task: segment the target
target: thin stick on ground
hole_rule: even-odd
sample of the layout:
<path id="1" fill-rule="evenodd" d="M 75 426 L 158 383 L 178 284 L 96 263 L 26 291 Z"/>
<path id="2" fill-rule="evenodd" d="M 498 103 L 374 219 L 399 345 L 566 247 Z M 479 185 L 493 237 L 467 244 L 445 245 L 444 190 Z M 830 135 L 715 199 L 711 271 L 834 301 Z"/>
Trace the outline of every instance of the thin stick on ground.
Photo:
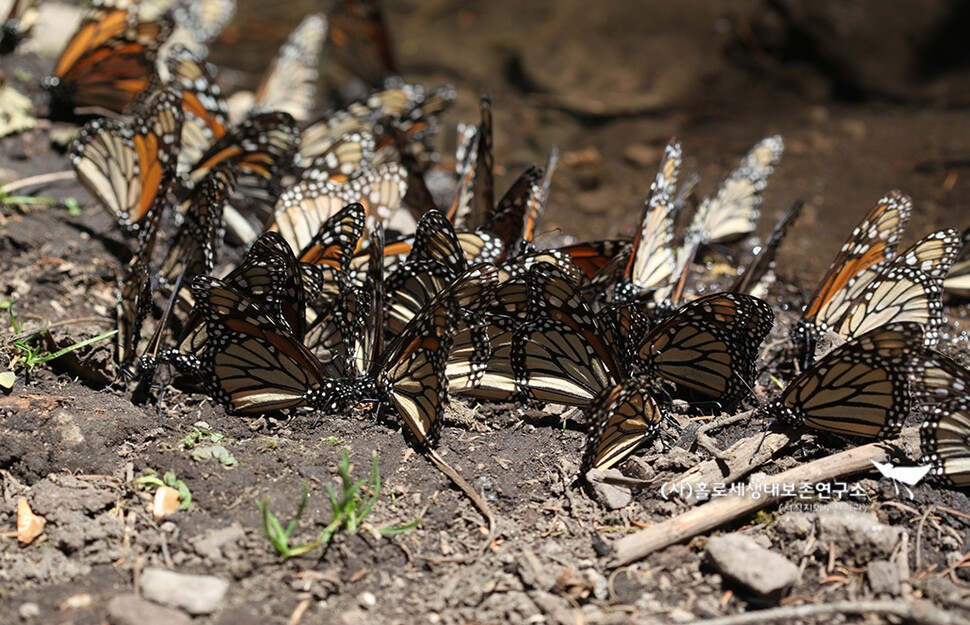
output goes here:
<path id="1" fill-rule="evenodd" d="M 479 557 L 488 547 L 494 538 L 495 530 L 495 519 L 490 507 L 481 495 L 453 468 L 433 450 L 429 450 L 427 454 L 434 464 L 464 492 L 485 517 L 488 525 L 488 536 L 480 551 L 469 556 L 456 558 L 433 558 L 425 557 L 421 559 L 433 562 L 460 562 Z"/>
<path id="2" fill-rule="evenodd" d="M 787 606 L 698 621 L 694 625 L 753 625 L 763 623 L 802 623 L 806 619 L 845 614 L 879 614 L 896 616 L 913 625 L 957 625 L 965 622 L 964 616 L 947 614 L 926 601 L 844 601 L 817 605 Z"/>
<path id="3" fill-rule="evenodd" d="M 626 537 L 614 543 L 609 566 L 622 566 L 642 558 L 655 551 L 688 539 L 763 508 L 786 499 L 782 493 L 772 494 L 762 487 L 757 500 L 749 495 L 741 496 L 734 494 L 716 499 L 678 516 Z M 873 470 L 872 460 L 886 463 L 889 459 L 889 447 L 900 440 L 875 442 L 834 454 L 767 478 L 761 484 L 799 484 L 803 482 L 818 483 Z M 918 428 L 906 428 L 900 438 L 918 437 Z"/>
<path id="4" fill-rule="evenodd" d="M 61 171 L 29 177 L 14 181 L 0 187 L 0 193 L 9 194 L 26 188 L 43 187 L 53 183 L 61 182 L 76 181 L 77 179 L 75 172 L 71 171 Z"/>

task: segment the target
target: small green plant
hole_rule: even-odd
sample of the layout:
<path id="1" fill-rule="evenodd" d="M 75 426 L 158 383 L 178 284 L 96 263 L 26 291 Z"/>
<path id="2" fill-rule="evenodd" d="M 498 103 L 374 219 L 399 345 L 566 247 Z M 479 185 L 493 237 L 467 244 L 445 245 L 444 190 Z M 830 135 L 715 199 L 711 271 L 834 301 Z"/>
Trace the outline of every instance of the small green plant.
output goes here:
<path id="1" fill-rule="evenodd" d="M 168 486 L 175 489 L 179 493 L 179 497 L 181 504 L 181 509 L 186 510 L 190 508 L 192 500 L 192 495 L 190 490 L 183 480 L 177 478 L 175 472 L 170 470 L 165 473 L 161 479 L 154 473 L 136 478 L 134 481 L 137 485 L 147 488 L 163 486 Z"/>
<path id="2" fill-rule="evenodd" d="M 372 453 L 372 464 L 370 476 L 356 481 L 351 478 L 351 466 L 345 450 L 342 459 L 337 468 L 340 479 L 340 494 L 328 483 L 326 486 L 333 513 L 333 519 L 321 532 L 315 541 L 290 547 L 289 541 L 299 522 L 309 497 L 308 485 L 304 482 L 301 501 L 293 518 L 284 530 L 276 516 L 269 510 L 269 499 L 256 503 L 263 515 L 263 529 L 268 539 L 279 554 L 281 562 L 293 557 L 305 554 L 319 546 L 327 544 L 336 532 L 343 528 L 352 533 L 356 533 L 372 509 L 380 494 L 380 477 L 377 452 Z M 383 535 L 397 534 L 414 528 L 421 522 L 419 518 L 403 526 L 376 529 Z M 369 495 L 365 495 L 365 486 Z"/>
<path id="3" fill-rule="evenodd" d="M 72 344 L 53 353 L 45 353 L 41 345 L 31 345 L 49 329 L 47 328 L 27 333 L 23 332 L 22 326 L 16 318 L 13 311 L 12 300 L 0 301 L 0 310 L 7 310 L 13 332 L 11 344 L 16 351 L 10 358 L 10 368 L 12 369 L 18 366 L 24 367 L 29 375 L 36 366 L 56 359 L 68 353 L 115 335 L 118 330 L 113 330 L 100 335 Z"/>
<path id="4" fill-rule="evenodd" d="M 227 448 L 219 443 L 225 440 L 225 436 L 209 430 L 194 427 L 192 432 L 185 437 L 182 443 L 183 448 L 191 450 L 192 457 L 198 460 L 205 460 L 213 458 L 220 462 L 223 466 L 232 467 L 238 464 L 237 460 Z"/>

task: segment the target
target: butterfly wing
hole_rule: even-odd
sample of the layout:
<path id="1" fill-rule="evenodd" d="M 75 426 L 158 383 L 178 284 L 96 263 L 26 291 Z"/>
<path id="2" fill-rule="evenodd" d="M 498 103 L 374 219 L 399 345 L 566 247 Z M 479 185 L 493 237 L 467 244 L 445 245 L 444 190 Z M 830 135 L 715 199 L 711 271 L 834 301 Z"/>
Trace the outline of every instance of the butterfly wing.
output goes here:
<path id="1" fill-rule="evenodd" d="M 776 135 L 762 140 L 748 153 L 738 166 L 722 183 L 715 197 L 704 201 L 698 209 L 689 228 L 689 232 L 696 233 L 702 244 L 707 244 L 732 241 L 749 234 L 755 230 L 760 213 L 763 192 L 767 185 L 767 181 L 781 157 L 784 145 L 781 136 Z"/>
<path id="2" fill-rule="evenodd" d="M 321 14 L 311 14 L 305 18 L 290 35 L 281 48 L 277 57 L 255 92 L 255 102 L 251 112 L 258 113 L 273 111 L 280 111 L 288 113 L 297 121 L 306 121 L 315 105 L 316 89 L 320 52 L 327 33 L 327 19 Z"/>
<path id="3" fill-rule="evenodd" d="M 699 298 L 681 307 L 651 331 L 640 344 L 637 366 L 643 373 L 657 375 L 685 390 L 719 402 L 725 406 L 731 406 L 747 393 L 754 381 L 755 364 L 761 344 L 773 324 L 773 313 L 766 303 L 750 296 L 728 293 L 717 293 Z"/>
<path id="4" fill-rule="evenodd" d="M 137 3 L 116 3 L 103 0 L 97 0 L 84 18 L 58 60 L 53 75 L 44 81 L 56 102 L 73 107 L 96 106 L 120 113 L 156 90 L 158 79 L 155 63 L 158 48 L 171 34 L 173 24 L 170 18 L 163 16 L 159 20 L 142 22 L 138 19 Z"/>
<path id="5" fill-rule="evenodd" d="M 934 352 L 925 351 L 914 358 L 913 384 L 912 388 L 913 396 L 923 408 L 923 420 L 920 428 L 922 457 L 920 462 L 931 465 L 930 474 L 953 486 L 964 488 L 970 485 L 970 386 L 970 371 L 952 360 Z"/>
<path id="6" fill-rule="evenodd" d="M 175 172 L 182 122 L 182 110 L 178 95 L 171 91 L 162 91 L 155 96 L 144 115 L 138 117 L 130 124 L 105 118 L 92 120 L 85 125 L 70 148 L 70 159 L 78 177 L 84 185 L 112 215 L 118 224 L 128 233 L 140 233 L 154 211 L 160 210 Z"/>
<path id="7" fill-rule="evenodd" d="M 843 435 L 865 438 L 885 438 L 897 434 L 910 411 L 909 375 L 912 369 L 913 356 L 920 350 L 924 333 L 918 323 L 902 322 L 881 326 L 834 349 L 789 383 L 781 397 L 767 407 L 767 413 L 780 418 L 791 425 L 801 425 Z"/>
<path id="8" fill-rule="evenodd" d="M 639 446 L 656 434 L 663 414 L 656 402 L 639 380 L 633 379 L 606 389 L 594 399 L 586 410 L 589 424 L 589 435 L 581 471 L 584 475 L 590 469 L 606 470 L 624 459 Z"/>

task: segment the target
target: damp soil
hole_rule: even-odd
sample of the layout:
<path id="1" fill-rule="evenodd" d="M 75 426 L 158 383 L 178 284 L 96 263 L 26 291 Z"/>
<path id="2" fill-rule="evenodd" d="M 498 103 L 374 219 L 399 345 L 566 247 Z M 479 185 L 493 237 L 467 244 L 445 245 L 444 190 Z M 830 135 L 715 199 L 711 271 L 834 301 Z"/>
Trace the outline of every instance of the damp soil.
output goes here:
<path id="1" fill-rule="evenodd" d="M 553 407 L 470 404 L 454 399 L 438 450 L 485 497 L 498 519 L 492 539 L 478 510 L 427 459 L 407 446 L 399 426 L 365 407 L 343 416 L 300 414 L 252 419 L 229 415 L 203 395 L 168 385 L 160 399 L 134 404 L 111 368 L 111 347 L 104 342 L 19 375 L 11 392 L 0 394 L 0 528 L 15 529 L 17 498 L 24 494 L 49 522 L 40 541 L 25 547 L 8 533 L 0 539 L 0 622 L 15 624 L 33 603 L 39 613 L 24 622 L 95 623 L 106 621 L 111 598 L 135 591 L 141 571 L 150 566 L 215 576 L 230 583 L 218 612 L 194 618 L 197 623 L 666 623 L 728 615 L 766 606 L 723 580 L 704 560 L 705 537 L 665 549 L 619 571 L 607 568 L 604 545 L 690 508 L 662 497 L 658 486 L 634 487 L 629 505 L 609 511 L 575 482 L 584 443 L 580 414 Z M 495 113 L 495 154 L 501 188 L 556 144 L 563 155 L 543 225 L 544 236 L 583 239 L 630 234 L 664 145 L 674 134 L 684 143 L 685 170 L 701 172 L 700 195 L 708 194 L 753 144 L 768 134 L 783 134 L 787 150 L 765 193 L 761 235 L 798 199 L 806 202 L 805 212 L 782 246 L 772 301 L 779 321 L 756 393 L 771 396 L 771 375 L 791 376 L 772 356 L 784 347 L 784 329 L 854 224 L 888 189 L 901 188 L 917 205 L 904 245 L 939 227 L 967 228 L 970 192 L 970 73 L 960 52 L 947 53 L 947 27 L 967 18 L 947 3 L 928 3 L 929 17 L 826 15 L 783 2 L 604 2 L 594 10 L 577 0 L 532 3 L 391 1 L 386 11 L 404 76 L 424 84 L 455 83 L 460 98 L 444 119 L 441 146 L 448 165 L 457 121 L 476 120 L 478 91 L 490 91 Z M 48 351 L 112 329 L 117 282 L 127 254 L 124 238 L 80 186 L 73 182 L 42 189 L 47 198 L 78 197 L 82 208 L 4 206 L 0 215 L 0 295 L 26 330 L 54 325 L 42 343 Z M 965 494 L 924 482 L 899 495 L 889 482 L 868 474 L 848 481 L 866 493 L 864 508 L 908 536 L 909 598 L 925 598 L 958 619 L 970 619 L 969 575 L 957 565 L 967 549 L 970 503 Z M 778 529 L 779 510 L 770 509 L 713 532 L 743 531 L 802 567 L 800 581 L 779 601 L 814 603 L 874 598 L 865 561 Z M 377 452 L 382 492 L 362 532 L 337 534 L 328 546 L 282 564 L 265 537 L 257 501 L 266 501 L 285 523 L 298 505 L 304 483 L 311 494 L 293 542 L 311 541 L 332 516 L 326 494 L 344 452 L 362 477 Z M 230 88 L 250 85 L 290 28 L 317 3 L 249 3 L 212 53 Z M 70 168 L 53 139 L 66 125 L 42 120 L 37 130 L 0 140 L 3 181 Z M 710 456 L 673 429 L 620 467 L 631 478 L 675 476 Z M 156 522 L 149 511 L 150 495 L 132 486 L 135 477 L 172 471 L 192 491 L 192 507 Z M 49 72 L 53 59 L 0 56 L 0 70 L 43 109 L 46 101 L 32 77 Z M 845 447 L 842 442 L 810 437 L 781 451 L 764 470 L 773 472 Z M 966 357 L 964 303 L 950 302 L 947 350 Z M 754 240 L 703 258 L 708 273 L 745 258 Z M 759 434 L 763 424 L 748 422 L 717 432 L 719 447 Z M 0 369 L 17 352 L 5 317 Z M 821 37 L 826 18 L 859 30 Z M 887 31 L 912 44 L 901 51 L 878 44 Z M 375 531 L 418 520 L 418 527 L 392 536 Z M 199 447 L 222 445 L 233 460 L 227 464 Z M 821 617 L 818 622 L 862 622 L 862 616 Z"/>

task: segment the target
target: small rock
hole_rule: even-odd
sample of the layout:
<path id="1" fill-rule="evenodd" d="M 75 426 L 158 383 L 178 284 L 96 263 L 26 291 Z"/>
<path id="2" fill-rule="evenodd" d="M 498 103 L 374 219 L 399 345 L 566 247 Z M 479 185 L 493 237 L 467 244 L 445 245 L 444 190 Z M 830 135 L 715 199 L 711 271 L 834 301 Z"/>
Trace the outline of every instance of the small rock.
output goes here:
<path id="1" fill-rule="evenodd" d="M 21 619 L 26 620 L 38 617 L 40 614 L 40 607 L 35 603 L 27 602 L 20 605 L 18 609 L 18 613 Z"/>
<path id="2" fill-rule="evenodd" d="M 884 560 L 874 560 L 869 563 L 867 574 L 868 581 L 871 589 L 874 594 L 883 594 L 898 595 L 900 591 L 900 582 L 898 569 L 891 562 Z"/>
<path id="3" fill-rule="evenodd" d="M 586 478 L 592 489 L 594 498 L 603 506 L 611 510 L 621 509 L 632 502 L 632 491 L 627 487 L 602 482 L 605 476 L 623 477 L 622 473 L 615 469 L 608 469 L 604 471 L 593 469 L 586 473 Z"/>
<path id="4" fill-rule="evenodd" d="M 787 512 L 779 517 L 774 524 L 775 529 L 780 533 L 790 536 L 802 538 L 807 537 L 814 528 L 814 516 L 807 513 L 801 512 Z"/>
<path id="5" fill-rule="evenodd" d="M 836 557 L 850 556 L 859 565 L 874 559 L 885 559 L 889 557 L 898 543 L 902 530 L 880 523 L 875 515 L 845 509 L 845 507 L 831 505 L 822 508 L 818 513 L 818 548 L 827 552 L 829 543 L 834 544 Z"/>
<path id="6" fill-rule="evenodd" d="M 225 557 L 224 549 L 236 543 L 244 538 L 244 532 L 240 523 L 237 522 L 227 527 L 209 530 L 199 539 L 194 544 L 194 549 L 199 555 L 210 559 L 217 560 Z"/>
<path id="7" fill-rule="evenodd" d="M 166 606 L 182 609 L 193 615 L 210 614 L 221 607 L 229 584 L 217 577 L 183 574 L 156 568 L 148 568 L 141 574 L 140 584 L 142 595 L 146 598 Z"/>
<path id="8" fill-rule="evenodd" d="M 70 413 L 64 410 L 60 410 L 54 414 L 53 419 L 55 430 L 59 433 L 62 444 L 68 447 L 74 447 L 84 442 L 85 438 L 79 426 Z"/>
<path id="9" fill-rule="evenodd" d="M 107 606 L 109 621 L 114 625 L 143 625 L 147 623 L 154 625 L 189 625 L 191 618 L 183 612 L 158 605 L 146 600 L 137 597 L 133 594 L 124 594 L 117 596 L 110 600 Z"/>
<path id="10" fill-rule="evenodd" d="M 358 603 L 361 607 L 365 609 L 369 609 L 375 607 L 377 603 L 376 597 L 372 592 L 366 591 L 359 595 L 358 599 Z"/>
<path id="11" fill-rule="evenodd" d="M 682 609 L 683 608 L 676 608 L 667 614 L 668 618 L 675 623 L 691 623 L 697 620 L 697 617 L 692 613 Z"/>
<path id="12" fill-rule="evenodd" d="M 799 580 L 799 572 L 798 567 L 780 555 L 762 547 L 750 537 L 738 534 L 711 537 L 707 544 L 707 556 L 712 566 L 725 577 L 746 588 L 757 595 L 765 597 L 776 595 Z"/>

